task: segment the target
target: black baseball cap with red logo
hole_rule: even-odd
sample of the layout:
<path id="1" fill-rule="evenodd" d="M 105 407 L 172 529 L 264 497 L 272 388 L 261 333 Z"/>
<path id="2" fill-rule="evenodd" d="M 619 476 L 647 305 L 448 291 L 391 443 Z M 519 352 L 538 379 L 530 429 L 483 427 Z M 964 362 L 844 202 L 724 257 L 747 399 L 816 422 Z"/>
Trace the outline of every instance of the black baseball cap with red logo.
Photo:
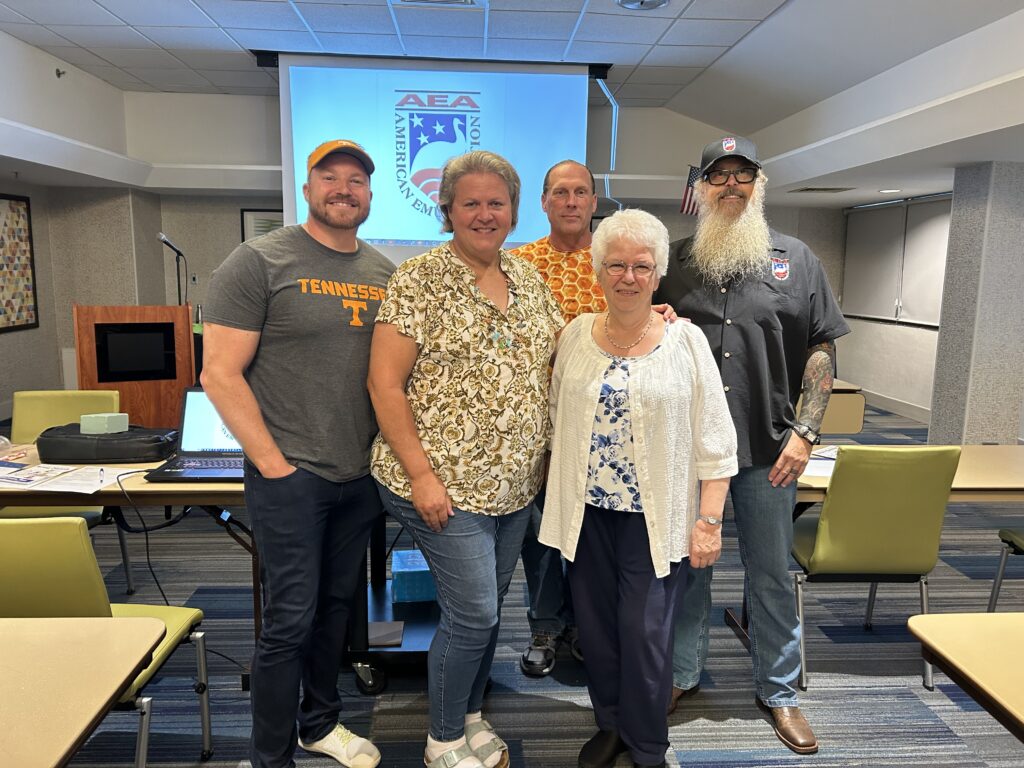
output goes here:
<path id="1" fill-rule="evenodd" d="M 756 167 L 760 169 L 761 165 L 757 158 L 757 149 L 755 144 L 748 139 L 737 136 L 732 137 L 724 137 L 707 144 L 703 151 L 701 161 L 700 173 L 703 177 L 713 164 L 721 159 L 729 157 L 738 157 L 746 160 Z"/>

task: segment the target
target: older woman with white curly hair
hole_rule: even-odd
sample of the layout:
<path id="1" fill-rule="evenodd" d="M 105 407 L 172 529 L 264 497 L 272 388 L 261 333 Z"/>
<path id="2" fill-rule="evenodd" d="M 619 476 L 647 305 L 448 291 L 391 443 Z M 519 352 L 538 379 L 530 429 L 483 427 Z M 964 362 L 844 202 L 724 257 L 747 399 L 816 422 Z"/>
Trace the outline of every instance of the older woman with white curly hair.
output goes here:
<path id="1" fill-rule="evenodd" d="M 560 550 L 566 559 L 598 733 L 583 746 L 578 759 L 580 768 L 612 766 L 620 753 L 629 752 L 636 766 L 663 766 L 668 742 L 666 710 L 671 692 L 672 615 L 682 559 L 697 567 L 710 566 L 720 555 L 722 514 L 730 477 L 737 472 L 736 436 L 715 362 L 701 329 L 683 321 L 667 325 L 651 307 L 652 295 L 667 267 L 669 239 L 665 226 L 649 213 L 625 209 L 602 221 L 593 236 L 593 266 L 609 303 L 607 313 L 581 315 L 565 328 L 559 341 L 552 382 L 551 408 L 554 427 L 541 541 Z"/>

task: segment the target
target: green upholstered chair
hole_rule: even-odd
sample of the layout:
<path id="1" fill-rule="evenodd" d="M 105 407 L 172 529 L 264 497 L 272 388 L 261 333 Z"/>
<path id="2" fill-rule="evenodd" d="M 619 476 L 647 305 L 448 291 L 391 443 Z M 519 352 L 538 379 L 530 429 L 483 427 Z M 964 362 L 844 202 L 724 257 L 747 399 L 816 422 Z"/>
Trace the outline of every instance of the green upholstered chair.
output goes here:
<path id="1" fill-rule="evenodd" d="M 1001 555 L 988 605 L 988 612 L 995 612 L 998 599 L 1009 554 L 1019 555 L 1024 553 L 1024 529 L 1001 529 L 998 533 L 999 537 L 1003 544 Z"/>
<path id="2" fill-rule="evenodd" d="M 803 571 L 795 573 L 798 618 L 801 626 L 800 646 L 801 666 L 800 687 L 807 689 L 807 667 L 803 627 L 803 591 L 806 582 L 870 582 L 865 627 L 870 629 L 878 582 L 920 583 L 922 613 L 928 613 L 927 576 L 937 562 L 942 528 L 950 490 L 960 457 L 960 446 L 899 447 L 843 446 L 839 450 L 820 514 L 806 514 L 795 520 L 792 554 Z M 932 666 L 924 664 L 924 686 L 932 688 Z"/>
<path id="3" fill-rule="evenodd" d="M 19 391 L 14 393 L 11 430 L 11 439 L 14 444 L 32 444 L 46 428 L 77 422 L 83 414 L 96 413 L 111 413 L 119 411 L 119 392 L 115 390 L 43 390 L 39 391 Z M 62 517 L 71 516 L 83 518 L 91 529 L 102 523 L 112 523 L 113 519 L 103 516 L 103 507 L 63 506 L 0 506 L 0 519 L 36 517 Z M 124 531 L 117 527 L 117 532 L 125 573 L 127 594 L 135 593 L 131 569 L 131 563 Z"/>
<path id="4" fill-rule="evenodd" d="M 137 710 L 140 715 L 135 762 L 136 768 L 144 768 L 147 757 L 152 698 L 144 695 L 144 689 L 179 645 L 189 641 L 195 645 L 197 672 L 196 692 L 199 696 L 202 732 L 202 761 L 212 756 L 208 687 L 204 633 L 196 630 L 203 618 L 203 611 L 193 608 L 143 604 L 111 604 L 89 539 L 85 520 L 73 517 L 0 520 L 0 617 L 14 618 L 99 616 L 156 618 L 164 622 L 167 634 L 154 651 L 151 664 L 143 670 L 120 699 L 115 708 Z"/>

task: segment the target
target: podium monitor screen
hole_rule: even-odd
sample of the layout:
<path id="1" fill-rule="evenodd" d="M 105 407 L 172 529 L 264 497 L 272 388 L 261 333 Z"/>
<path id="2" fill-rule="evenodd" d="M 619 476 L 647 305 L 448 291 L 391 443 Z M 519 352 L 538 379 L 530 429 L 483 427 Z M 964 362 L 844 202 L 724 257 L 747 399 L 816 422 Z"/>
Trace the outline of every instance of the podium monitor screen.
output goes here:
<path id="1" fill-rule="evenodd" d="M 176 379 L 174 324 L 169 322 L 142 322 L 138 323 L 95 323 L 95 327 L 98 382 L 102 383 L 136 381 L 171 380 Z"/>

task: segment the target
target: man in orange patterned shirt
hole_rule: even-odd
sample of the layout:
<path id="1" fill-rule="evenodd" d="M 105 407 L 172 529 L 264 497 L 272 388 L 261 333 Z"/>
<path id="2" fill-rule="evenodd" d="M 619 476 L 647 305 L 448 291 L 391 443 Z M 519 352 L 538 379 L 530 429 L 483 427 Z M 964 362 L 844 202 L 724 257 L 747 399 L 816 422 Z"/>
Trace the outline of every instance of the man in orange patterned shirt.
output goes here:
<path id="1" fill-rule="evenodd" d="M 591 259 L 591 219 L 597 207 L 596 185 L 590 169 L 576 161 L 565 160 L 552 167 L 545 176 L 541 201 L 551 226 L 550 235 L 517 248 L 513 253 L 529 261 L 538 269 L 559 303 L 566 323 L 585 312 L 601 313 L 606 309 L 604 294 L 597 282 Z M 564 639 L 568 641 L 573 655 L 581 660 L 568 583 L 564 576 L 564 565 L 559 552 L 538 542 L 536 538 L 544 501 L 543 489 L 535 504 L 533 520 L 524 540 L 522 554 L 529 600 L 528 616 L 532 637 L 531 644 L 521 655 L 520 666 L 526 675 L 545 677 L 554 669 L 558 645 Z"/>

